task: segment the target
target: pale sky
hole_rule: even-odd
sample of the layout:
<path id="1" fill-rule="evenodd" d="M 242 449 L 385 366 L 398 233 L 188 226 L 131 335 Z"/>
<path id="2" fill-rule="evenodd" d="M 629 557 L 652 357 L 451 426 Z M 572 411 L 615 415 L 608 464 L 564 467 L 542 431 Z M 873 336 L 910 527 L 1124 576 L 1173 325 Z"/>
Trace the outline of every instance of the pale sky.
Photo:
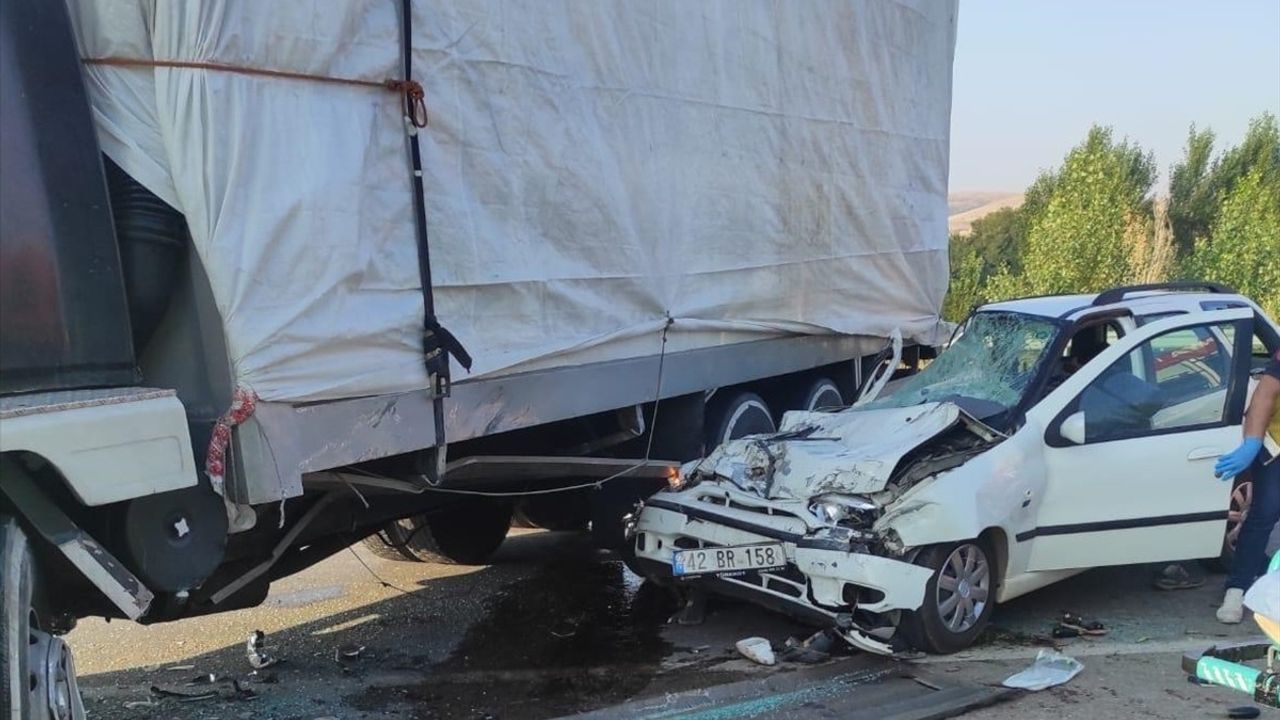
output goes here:
<path id="1" fill-rule="evenodd" d="M 1081 141 L 1092 122 L 1112 126 L 1118 138 L 1127 136 L 1155 153 L 1163 184 L 1170 165 L 1180 157 L 1190 124 L 1215 129 L 1221 143 L 1241 139 L 1250 118 L 1268 110 L 1280 116 L 1280 0 L 960 0 L 953 94 L 950 189 L 1023 191 L 1043 167 L 1057 166 L 1070 147 Z"/>

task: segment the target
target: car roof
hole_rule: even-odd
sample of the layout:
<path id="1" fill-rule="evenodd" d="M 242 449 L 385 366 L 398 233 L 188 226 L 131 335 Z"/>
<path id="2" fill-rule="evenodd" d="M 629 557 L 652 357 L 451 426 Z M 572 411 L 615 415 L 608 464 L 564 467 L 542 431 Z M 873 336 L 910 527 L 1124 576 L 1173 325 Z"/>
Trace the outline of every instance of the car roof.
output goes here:
<path id="1" fill-rule="evenodd" d="M 1017 299 L 992 303 L 981 307 L 980 311 L 1001 311 L 1016 312 L 1049 318 L 1073 320 L 1089 314 L 1110 311 L 1124 311 L 1136 315 L 1147 315 L 1199 311 L 1205 309 L 1205 304 L 1220 305 L 1225 302 L 1242 306 L 1253 306 L 1244 296 L 1234 293 L 1220 293 L 1153 290 L 1132 292 L 1115 302 L 1101 305 L 1094 304 L 1099 297 L 1098 293 L 1043 296 Z"/>

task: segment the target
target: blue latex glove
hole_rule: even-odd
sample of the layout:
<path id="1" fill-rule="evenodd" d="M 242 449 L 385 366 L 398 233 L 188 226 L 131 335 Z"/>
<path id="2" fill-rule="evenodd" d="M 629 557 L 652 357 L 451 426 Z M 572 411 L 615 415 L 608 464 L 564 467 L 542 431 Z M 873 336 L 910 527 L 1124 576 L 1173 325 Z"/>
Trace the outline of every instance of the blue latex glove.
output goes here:
<path id="1" fill-rule="evenodd" d="M 1242 473 L 1251 465 L 1258 455 L 1262 447 L 1262 439 L 1255 437 L 1247 437 L 1236 449 L 1220 457 L 1214 467 L 1215 476 L 1224 480 L 1232 478 Z"/>

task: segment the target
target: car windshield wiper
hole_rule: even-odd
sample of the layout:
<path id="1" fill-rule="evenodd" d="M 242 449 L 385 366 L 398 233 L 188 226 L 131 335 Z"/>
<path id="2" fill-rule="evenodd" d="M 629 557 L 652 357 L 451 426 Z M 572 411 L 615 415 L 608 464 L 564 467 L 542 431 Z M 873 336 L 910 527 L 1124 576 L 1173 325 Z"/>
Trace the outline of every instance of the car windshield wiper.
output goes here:
<path id="1" fill-rule="evenodd" d="M 776 434 L 768 437 L 767 441 L 838 441 L 842 438 L 823 436 L 814 436 L 813 433 L 819 429 L 815 426 L 807 426 L 794 430 Z"/>

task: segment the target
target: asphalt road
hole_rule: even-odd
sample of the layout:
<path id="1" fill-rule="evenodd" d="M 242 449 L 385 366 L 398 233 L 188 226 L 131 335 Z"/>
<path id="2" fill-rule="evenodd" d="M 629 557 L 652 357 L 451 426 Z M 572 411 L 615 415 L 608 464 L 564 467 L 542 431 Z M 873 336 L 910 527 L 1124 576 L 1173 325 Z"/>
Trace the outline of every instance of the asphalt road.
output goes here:
<path id="1" fill-rule="evenodd" d="M 1085 663 L 1085 671 L 1067 685 L 968 713 L 975 720 L 1022 718 L 1224 718 L 1226 706 L 1248 704 L 1246 695 L 1188 684 L 1178 665 L 1182 651 L 1257 633 L 1250 624 L 1226 628 L 1212 618 L 1222 578 L 1212 575 L 1204 589 L 1167 593 L 1150 589 L 1144 567 L 1095 570 L 998 608 L 995 628 L 970 652 L 904 666 L 861 655 L 814 671 L 787 664 L 768 669 L 739 658 L 732 646 L 737 639 L 759 634 L 779 645 L 790 635 L 804 636 L 809 631 L 751 605 L 713 604 L 705 623 L 695 628 L 670 624 L 672 601 L 572 535 L 521 532 L 509 538 L 491 566 L 473 568 L 383 561 L 355 548 L 277 584 L 263 607 L 155 626 L 85 620 L 68 637 L 76 653 L 87 708 L 94 718 L 409 718 L 529 720 L 615 707 L 638 698 L 681 698 L 717 687 L 769 693 L 770 682 L 800 683 L 812 673 L 926 674 L 942 682 L 971 687 L 995 685 L 1030 662 L 1057 616 L 1065 609 L 1099 618 L 1111 631 L 1104 638 L 1068 641 L 1062 649 Z M 787 717 L 842 717 L 871 691 L 853 686 L 828 702 L 805 701 Z M 263 630 L 280 664 L 252 674 L 243 645 L 253 630 Z M 156 696 L 151 687 L 177 694 L 214 693 L 205 700 Z"/>

